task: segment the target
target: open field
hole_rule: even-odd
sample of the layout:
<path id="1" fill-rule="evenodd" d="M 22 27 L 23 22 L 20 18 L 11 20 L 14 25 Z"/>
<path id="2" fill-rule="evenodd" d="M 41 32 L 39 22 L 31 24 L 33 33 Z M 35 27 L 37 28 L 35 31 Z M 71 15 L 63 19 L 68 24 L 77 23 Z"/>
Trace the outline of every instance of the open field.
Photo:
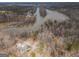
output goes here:
<path id="1" fill-rule="evenodd" d="M 32 7 L 30 4 L 30 7 L 21 6 L 20 8 L 20 6 L 18 7 L 13 5 L 11 6 L 0 7 L 1 8 L 0 13 L 0 56 L 4 56 L 13 57 L 13 56 L 18 57 L 48 57 L 52 56 L 53 57 L 57 57 L 57 56 L 59 57 L 64 56 L 62 57 L 79 56 L 79 9 L 77 8 L 72 9 L 74 8 L 69 9 L 71 8 L 65 8 L 69 6 L 68 5 L 61 8 L 57 7 L 58 8 L 53 7 L 49 8 L 45 8 L 45 5 L 41 4 L 36 7 L 33 3 Z M 74 7 L 76 7 L 75 5 Z M 4 11 L 3 9 L 4 7 Z"/>

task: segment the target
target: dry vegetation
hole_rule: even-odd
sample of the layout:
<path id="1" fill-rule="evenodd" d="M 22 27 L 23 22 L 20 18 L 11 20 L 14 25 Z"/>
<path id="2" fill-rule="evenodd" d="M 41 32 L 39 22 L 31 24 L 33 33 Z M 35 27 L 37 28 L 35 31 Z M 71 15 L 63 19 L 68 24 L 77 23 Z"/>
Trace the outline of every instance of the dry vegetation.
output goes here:
<path id="1" fill-rule="evenodd" d="M 55 21 L 53 22 L 49 20 L 45 22 L 45 23 L 41 25 L 40 29 L 36 31 L 28 31 L 23 29 L 21 30 L 17 28 L 18 27 L 23 28 L 23 26 L 26 26 L 27 29 L 28 27 L 27 28 L 28 24 L 29 24 L 33 25 L 36 19 L 35 16 L 30 17 L 26 17 L 21 15 L 19 16 L 11 18 L 14 20 L 13 21 L 8 23 L 8 25 L 4 25 L 6 26 L 2 28 L 1 26 L 0 29 L 0 49 L 1 53 L 2 51 L 6 53 L 2 53 L 7 55 L 10 56 L 30 56 L 34 57 L 41 56 L 45 57 L 49 56 L 47 57 L 52 56 L 78 56 L 75 54 L 78 54 L 79 45 L 78 41 L 79 43 L 79 29 L 78 27 L 79 25 L 77 21 L 79 20 L 76 21 L 75 16 L 73 21 L 72 17 L 70 18 L 71 19 L 66 21 L 60 22 Z M 17 19 L 17 22 L 15 22 L 16 20 L 13 19 L 18 18 Z M 13 26 L 12 28 L 7 26 Z M 11 19 L 10 17 L 9 20 Z M 18 21 L 19 18 L 19 23 Z M 22 27 L 20 27 L 21 25 Z M 13 22 L 14 21 L 14 24 Z M 16 29 L 15 27 L 16 26 Z"/>

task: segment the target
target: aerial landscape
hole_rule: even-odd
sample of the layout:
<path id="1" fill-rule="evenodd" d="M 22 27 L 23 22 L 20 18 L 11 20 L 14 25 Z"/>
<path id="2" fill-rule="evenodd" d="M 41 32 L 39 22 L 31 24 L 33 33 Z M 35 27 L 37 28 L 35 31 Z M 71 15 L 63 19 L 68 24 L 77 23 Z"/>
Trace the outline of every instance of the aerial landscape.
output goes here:
<path id="1" fill-rule="evenodd" d="M 79 57 L 79 2 L 0 2 L 0 57 Z"/>

